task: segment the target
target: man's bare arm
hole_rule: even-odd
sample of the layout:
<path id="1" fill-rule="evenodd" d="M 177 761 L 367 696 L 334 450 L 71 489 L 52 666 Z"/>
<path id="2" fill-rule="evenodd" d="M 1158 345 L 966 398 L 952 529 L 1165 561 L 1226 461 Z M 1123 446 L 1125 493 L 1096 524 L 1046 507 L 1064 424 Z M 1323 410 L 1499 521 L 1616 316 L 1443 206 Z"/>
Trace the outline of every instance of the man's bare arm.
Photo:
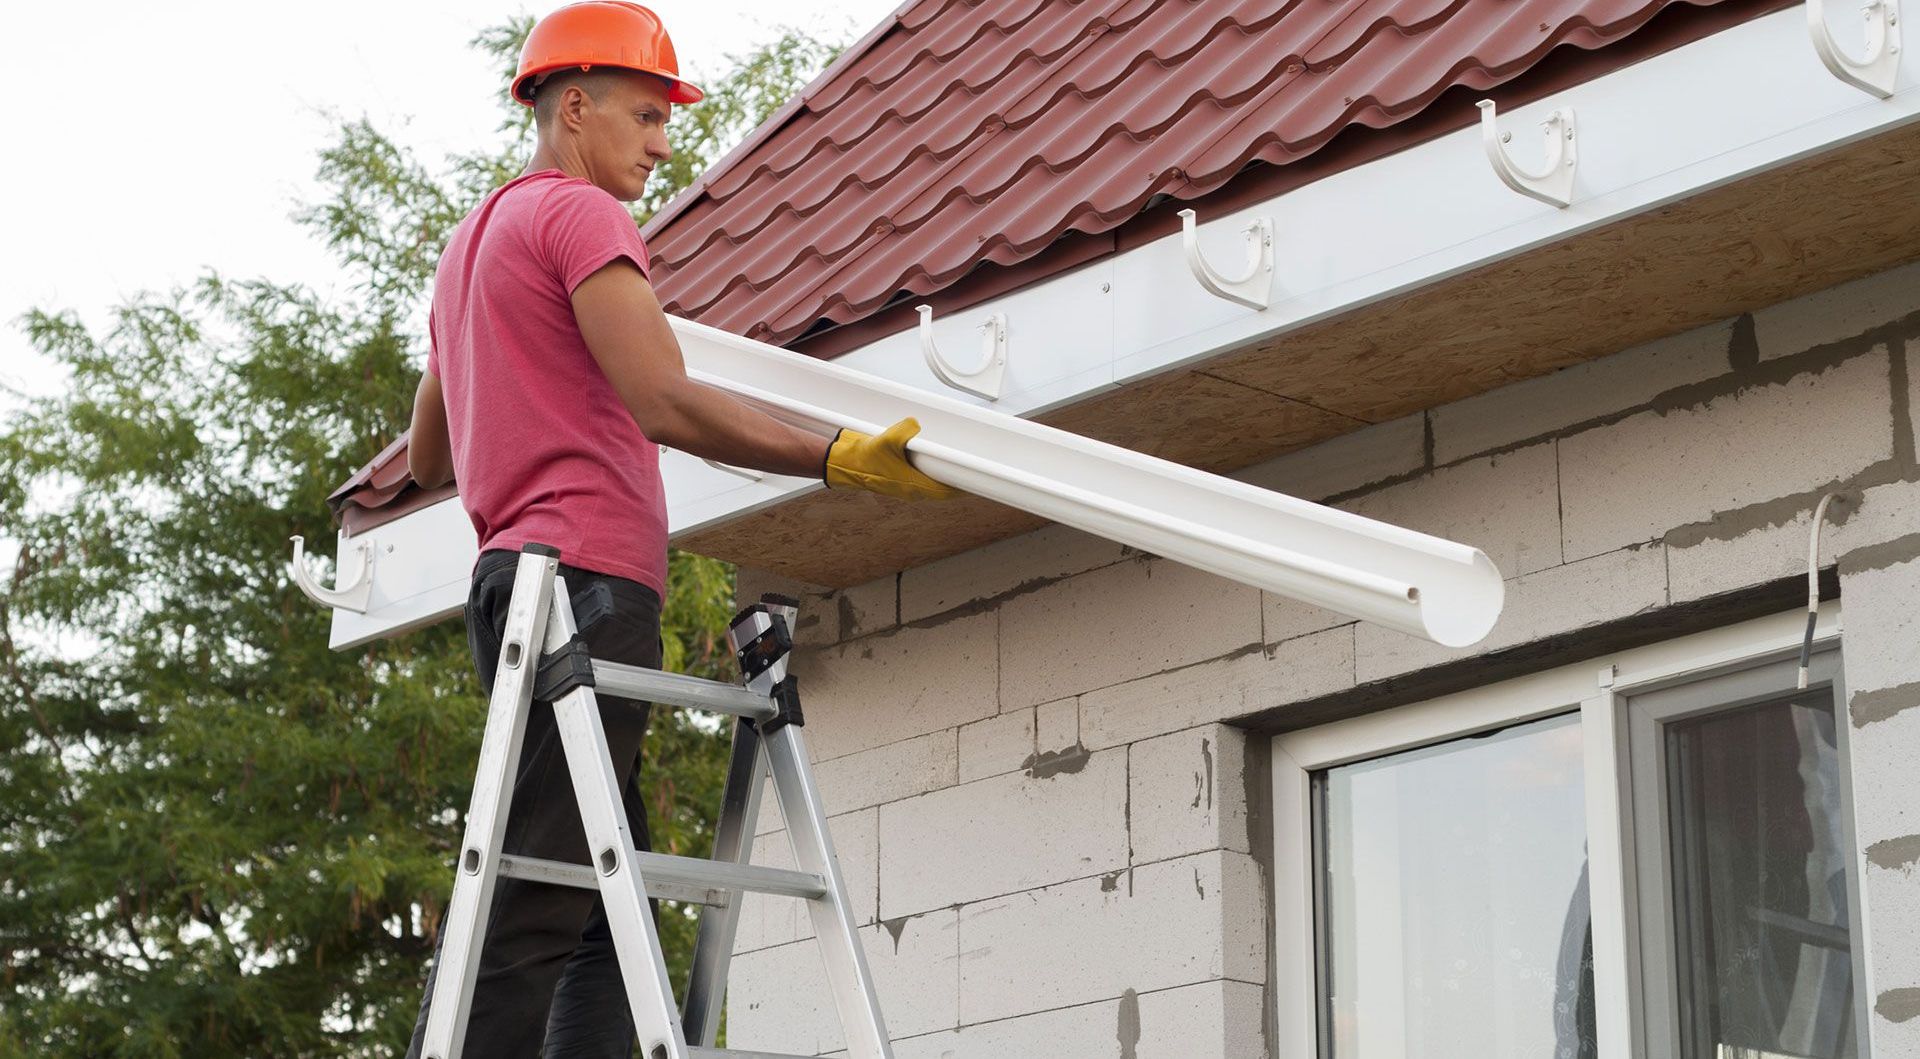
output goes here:
<path id="1" fill-rule="evenodd" d="M 579 284 L 572 295 L 574 314 L 587 346 L 642 431 L 653 441 L 702 457 L 729 464 L 798 477 L 820 478 L 830 440 L 781 422 L 724 393 L 688 379 L 682 353 L 651 286 L 633 263 L 623 258 L 607 264 Z"/>
<path id="2" fill-rule="evenodd" d="M 445 406 L 439 379 L 432 372 L 423 372 L 414 400 L 408 449 L 408 462 L 411 476 L 421 487 L 431 489 L 451 481 L 454 476 Z"/>

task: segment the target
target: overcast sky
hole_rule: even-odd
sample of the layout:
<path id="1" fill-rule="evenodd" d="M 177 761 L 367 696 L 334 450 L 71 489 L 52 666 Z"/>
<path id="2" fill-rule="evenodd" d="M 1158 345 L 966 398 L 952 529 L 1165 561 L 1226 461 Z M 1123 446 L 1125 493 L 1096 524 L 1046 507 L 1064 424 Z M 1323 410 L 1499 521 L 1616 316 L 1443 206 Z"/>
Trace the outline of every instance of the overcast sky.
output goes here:
<path id="1" fill-rule="evenodd" d="M 31 307 L 74 310 L 95 327 L 127 296 L 191 280 L 207 264 L 232 277 L 262 276 L 332 289 L 335 272 L 322 246 L 289 218 L 299 203 L 317 199 L 316 154 L 331 142 L 332 116 L 367 118 L 430 161 L 489 142 L 499 115 L 490 98 L 498 89 L 489 60 L 466 44 L 478 31 L 521 12 L 544 14 L 560 1 L 344 0 L 302 6 L 246 0 L 97 0 L 88 4 L 12 4 L 7 16 L 9 72 L 19 117 L 0 182 L 0 380 L 44 393 L 59 380 L 31 350 L 17 321 Z M 661 0 L 653 4 L 672 32 L 684 73 L 721 72 L 727 61 L 790 24 L 824 39 L 853 40 L 893 11 L 899 0 Z"/>

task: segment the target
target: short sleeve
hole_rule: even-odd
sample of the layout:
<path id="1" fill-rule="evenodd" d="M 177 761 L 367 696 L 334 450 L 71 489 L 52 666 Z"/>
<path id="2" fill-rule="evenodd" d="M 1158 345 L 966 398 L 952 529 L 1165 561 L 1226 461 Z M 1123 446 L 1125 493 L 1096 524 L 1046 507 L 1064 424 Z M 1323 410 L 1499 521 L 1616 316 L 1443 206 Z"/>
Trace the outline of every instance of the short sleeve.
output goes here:
<path id="1" fill-rule="evenodd" d="M 648 256 L 637 226 L 624 206 L 603 190 L 583 181 L 568 181 L 553 189 L 542 202 L 536 217 L 537 239 L 548 264 L 570 296 L 579 283 L 613 260 L 627 256 L 646 276 L 650 270 Z"/>

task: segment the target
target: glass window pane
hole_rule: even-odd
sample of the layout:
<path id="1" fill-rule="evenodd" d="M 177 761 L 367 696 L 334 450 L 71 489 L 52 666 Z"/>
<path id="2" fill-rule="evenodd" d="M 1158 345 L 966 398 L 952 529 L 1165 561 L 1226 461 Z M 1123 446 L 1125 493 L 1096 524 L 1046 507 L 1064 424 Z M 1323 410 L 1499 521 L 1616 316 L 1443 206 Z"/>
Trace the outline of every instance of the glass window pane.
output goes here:
<path id="1" fill-rule="evenodd" d="M 1566 715 L 1329 770 L 1318 777 L 1323 1051 L 1335 1059 L 1546 1059 L 1585 1059 L 1595 1055 L 1592 949 L 1588 902 L 1581 734 L 1577 715 Z"/>
<path id="2" fill-rule="evenodd" d="M 1777 1057 L 1855 1057 L 1845 841 L 1841 805 L 1841 774 L 1830 688 L 1672 724 L 1665 728 L 1682 1052 L 1691 1059 L 1773 1059 Z"/>

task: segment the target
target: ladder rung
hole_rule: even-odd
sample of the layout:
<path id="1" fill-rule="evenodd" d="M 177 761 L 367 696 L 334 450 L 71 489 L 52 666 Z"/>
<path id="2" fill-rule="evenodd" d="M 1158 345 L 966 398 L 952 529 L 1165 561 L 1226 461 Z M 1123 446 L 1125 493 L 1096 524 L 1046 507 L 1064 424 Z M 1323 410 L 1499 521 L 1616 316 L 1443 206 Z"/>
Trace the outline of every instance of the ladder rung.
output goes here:
<path id="1" fill-rule="evenodd" d="M 756 720 L 769 719 L 776 713 L 768 698 L 738 685 L 723 683 L 617 663 L 595 660 L 592 666 L 597 693 L 667 705 L 705 709 Z"/>
<path id="2" fill-rule="evenodd" d="M 791 1054 L 701 1047 L 696 1046 L 689 1049 L 690 1055 L 695 1059 L 814 1059 L 816 1057 Z"/>
<path id="3" fill-rule="evenodd" d="M 731 892 L 746 891 L 817 900 L 827 892 L 820 875 L 754 865 L 745 865 L 655 853 L 634 851 L 632 855 L 651 896 L 716 906 L 725 904 Z M 598 889 L 598 873 L 589 866 L 503 854 L 500 859 L 500 875 L 586 889 Z"/>
<path id="4" fill-rule="evenodd" d="M 582 865 L 532 858 L 503 855 L 500 859 L 500 875 L 585 889 L 598 889 L 598 877 L 592 869 Z M 657 899 L 719 907 L 724 907 L 732 898 L 731 892 L 720 888 L 678 886 L 648 877 L 646 882 L 649 895 Z"/>

